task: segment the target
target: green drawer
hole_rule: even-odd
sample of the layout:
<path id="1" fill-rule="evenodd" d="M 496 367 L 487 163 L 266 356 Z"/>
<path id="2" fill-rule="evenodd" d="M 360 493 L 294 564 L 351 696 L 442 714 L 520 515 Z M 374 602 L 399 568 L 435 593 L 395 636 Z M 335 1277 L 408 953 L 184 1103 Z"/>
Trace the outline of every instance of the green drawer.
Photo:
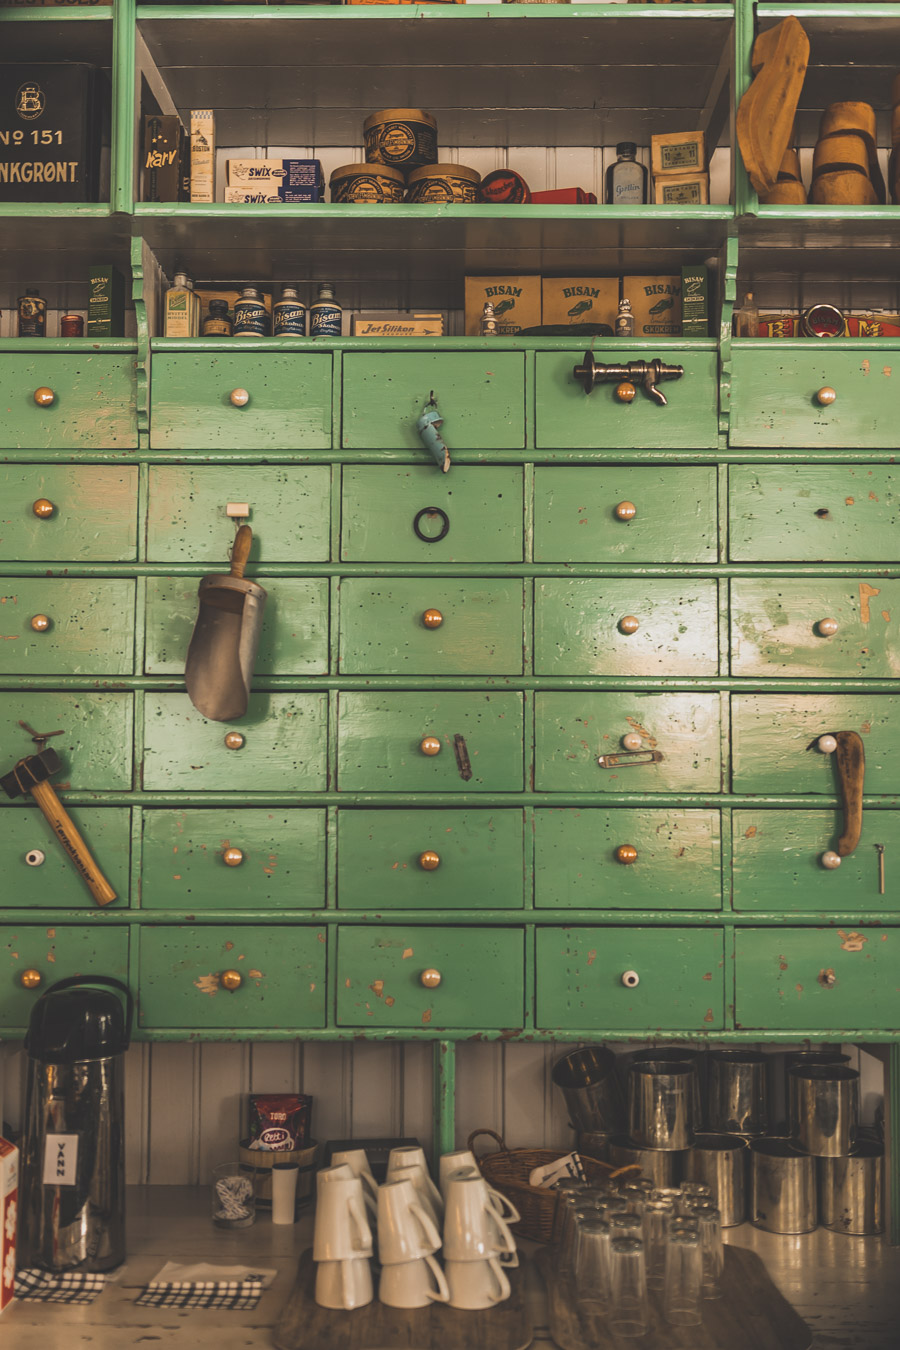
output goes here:
<path id="1" fill-rule="evenodd" d="M 855 1039 L 855 1031 L 871 1029 L 880 1032 L 900 1030 L 900 990 L 897 978 L 900 932 L 897 928 L 857 929 L 850 923 L 818 929 L 805 928 L 737 929 L 735 935 L 735 1019 L 738 1029 L 833 1031 L 842 1033 L 842 1039 Z"/>
<path id="2" fill-rule="evenodd" d="M 289 909 L 318 908 L 324 904 L 325 870 L 325 810 L 238 810 L 198 809 L 194 810 L 148 810 L 144 812 L 141 899 L 142 909 L 175 908 L 191 912 L 213 909 Z"/>
<path id="3" fill-rule="evenodd" d="M 835 350 L 827 343 L 804 342 L 799 349 L 781 341 L 768 343 L 758 349 L 735 346 L 732 354 L 730 443 L 735 446 L 849 448 L 895 447 L 896 441 L 897 392 L 893 369 L 897 367 L 897 353 L 861 345 L 855 351 Z M 819 404 L 816 393 L 825 386 L 834 389 L 838 397 L 828 406 Z"/>
<path id="4" fill-rule="evenodd" d="M 535 906 L 541 908 L 616 910 L 719 910 L 721 906 L 721 848 L 719 812 L 711 810 L 613 809 L 540 809 L 535 812 Z M 623 847 L 636 850 L 637 858 L 620 862 L 616 851 Z"/>
<path id="5" fill-rule="evenodd" d="M 866 756 L 865 793 L 899 793 L 900 785 L 900 696 L 880 694 L 860 695 L 775 693 L 756 695 L 732 694 L 733 791 L 741 793 L 819 793 L 840 796 L 835 755 L 819 752 L 816 742 L 820 736 L 842 730 L 854 730 L 862 736 Z"/>
<path id="6" fill-rule="evenodd" d="M 86 352 L 78 354 L 46 353 L 5 353 L 0 361 L 0 448 L 55 449 L 134 449 L 138 446 L 136 403 L 135 355 L 117 355 Z M 38 406 L 33 395 L 38 388 L 50 388 L 54 397 L 49 406 Z"/>
<path id="7" fill-rule="evenodd" d="M 535 788 L 540 791 L 637 793 L 683 791 L 720 791 L 720 702 L 717 693 L 568 693 L 538 692 L 535 696 L 536 744 Z M 642 736 L 641 752 L 654 751 L 663 755 L 660 762 L 631 763 L 621 739 L 632 732 Z M 620 765 L 609 768 L 598 765 L 599 755 L 626 754 Z"/>
<path id="8" fill-rule="evenodd" d="M 718 674 L 718 647 L 717 586 L 713 580 L 680 581 L 613 578 L 575 580 L 550 578 L 536 581 L 534 631 L 535 673 L 541 675 L 644 675 L 687 676 Z"/>
<path id="9" fill-rule="evenodd" d="M 461 465 L 445 476 L 429 465 L 396 467 L 380 466 L 343 467 L 341 557 L 346 562 L 377 561 L 431 563 L 466 562 L 519 562 L 523 560 L 523 469 Z"/>
<path id="10" fill-rule="evenodd" d="M 655 1030 L 714 1030 L 724 1028 L 724 962 L 723 933 L 717 929 L 666 928 L 662 929 L 584 927 L 538 928 L 536 935 L 536 1024 L 541 1030 L 634 1031 L 651 1034 Z M 640 981 L 632 988 L 622 981 L 630 973 Z"/>
<path id="11" fill-rule="evenodd" d="M 344 791 L 438 791 L 442 792 L 523 791 L 523 701 L 521 693 L 504 692 L 489 694 L 474 692 L 405 693 L 341 692 L 339 696 L 338 738 L 338 789 Z M 455 746 L 457 735 L 464 739 L 472 776 L 464 778 Z M 440 743 L 439 752 L 430 755 L 421 749 L 422 740 L 435 737 Z"/>
<path id="12" fill-rule="evenodd" d="M 562 448 L 655 448 L 714 449 L 718 442 L 718 380 L 716 351 L 691 352 L 682 350 L 676 352 L 594 351 L 595 361 L 611 364 L 658 356 L 663 361 L 684 365 L 684 376 L 659 385 L 669 405 L 660 407 L 639 388 L 630 405 L 616 399 L 616 383 L 597 385 L 589 396 L 585 394 L 583 384 L 573 377 L 574 366 L 581 365 L 587 343 L 564 352 L 538 352 L 536 356 L 536 444 L 539 449 Z"/>
<path id="13" fill-rule="evenodd" d="M 152 359 L 150 448 L 207 451 L 254 449 L 308 450 L 332 447 L 332 357 L 330 352 L 300 353 L 256 352 L 248 341 L 246 351 L 196 354 L 155 352 Z M 233 390 L 250 395 L 243 405 L 235 406 L 231 400 Z"/>
<path id="14" fill-rule="evenodd" d="M 521 352 L 486 351 L 482 352 L 406 353 L 349 352 L 344 356 L 342 446 L 351 449 L 409 449 L 426 457 L 416 424 L 433 395 L 444 421 L 440 432 L 452 455 L 455 449 L 491 450 L 501 448 L 522 449 L 525 444 L 525 355 Z"/>
<path id="15" fill-rule="evenodd" d="M 749 676 L 871 677 L 890 678 L 900 675 L 900 640 L 891 616 L 900 616 L 900 581 L 883 579 L 874 574 L 868 577 L 788 579 L 739 578 L 731 581 L 732 675 Z M 821 634 L 818 623 L 830 619 L 837 622 L 837 632 Z"/>
<path id="16" fill-rule="evenodd" d="M 3 730 L 3 757 L 9 768 L 19 759 L 35 752 L 29 733 L 19 727 L 18 722 L 24 722 L 39 732 L 61 729 L 64 734 L 52 737 L 48 742 L 60 758 L 62 767 L 52 780 L 56 789 L 128 791 L 132 788 L 133 701 L 131 693 L 100 693 L 24 692 L 0 691 L 0 726 Z"/>
<path id="17" fill-rule="evenodd" d="M 219 924 L 207 926 L 145 926 L 141 928 L 139 1026 L 146 1029 L 224 1030 L 264 1029 L 297 1030 L 324 1027 L 326 1018 L 326 934 L 318 927 Z M 240 975 L 240 986 L 232 990 L 223 985 L 220 978 L 229 970 Z"/>
<path id="18" fill-rule="evenodd" d="M 834 870 L 822 866 L 822 852 L 834 850 L 843 827 L 839 810 L 733 811 L 733 903 L 735 910 L 832 913 L 900 909 L 900 898 L 895 887 L 887 887 L 884 896 L 880 895 L 877 843 L 884 845 L 887 868 L 900 849 L 900 819 L 895 811 L 865 811 L 862 837 L 857 849 Z"/>
<path id="19" fill-rule="evenodd" d="M 338 815 L 338 907 L 379 912 L 388 909 L 424 909 L 447 910 L 466 908 L 492 909 L 524 907 L 523 814 L 520 810 L 341 810 Z"/>
<path id="20" fill-rule="evenodd" d="M 470 579 L 460 583 L 443 577 L 420 578 L 342 578 L 340 594 L 340 672 L 346 674 L 382 673 L 408 675 L 501 674 L 523 674 L 523 584 L 520 580 Z M 428 624 L 423 620 L 426 611 L 437 611 Z"/>
<path id="21" fill-rule="evenodd" d="M 6 881 L 0 891 L 0 908 L 26 908 L 43 909 L 70 908 L 96 910 L 96 904 L 82 879 L 36 806 L 0 810 L 0 869 Z M 130 856 L 131 814 L 128 809 L 66 806 L 67 810 L 97 863 L 118 896 L 110 908 L 127 907 L 130 887 Z"/>
<path id="22" fill-rule="evenodd" d="M 535 468 L 534 557 L 537 562 L 657 563 L 710 562 L 716 561 L 716 470 L 712 467 L 603 466 Z M 631 519 L 620 519 L 615 509 L 625 502 L 637 508 Z"/>
<path id="23" fill-rule="evenodd" d="M 31 1010 L 38 997 L 52 984 L 75 975 L 102 975 L 128 982 L 128 927 L 95 921 L 82 926 L 66 925 L 0 924 L 0 1031 L 7 1036 L 24 1033 L 28 1026 Z M 23 988 L 22 977 L 26 970 L 37 970 L 41 982 L 34 988 Z"/>
<path id="24" fill-rule="evenodd" d="M 267 594 L 259 646 L 254 663 L 256 676 L 283 675 L 320 675 L 328 672 L 328 582 L 326 578 L 291 578 L 262 576 L 260 580 Z M 188 648 L 198 612 L 198 578 L 150 576 L 147 580 L 146 640 L 145 671 L 149 674 L 183 675 Z"/>
<path id="25" fill-rule="evenodd" d="M 337 1022 L 339 1026 L 431 1030 L 448 1029 L 521 1028 L 524 1016 L 524 931 L 512 928 L 373 927 L 367 926 L 338 928 L 337 979 Z M 421 980 L 426 971 L 436 971 L 441 978 L 437 987 L 425 987 Z"/>
<path id="26" fill-rule="evenodd" d="M 131 580 L 16 579 L 1 583 L 5 593 L 0 594 L 0 673 L 19 675 L 63 675 L 88 673 L 98 675 L 132 674 L 134 666 L 135 583 Z M 45 619 L 50 621 L 45 628 L 40 626 Z"/>
<path id="27" fill-rule="evenodd" d="M 151 468 L 147 528 L 147 556 L 149 561 L 203 564 L 226 573 L 237 522 L 226 514 L 228 503 L 248 504 L 253 538 L 250 561 L 264 566 L 282 562 L 326 561 L 329 557 L 329 520 L 330 470 L 328 466 L 292 466 L 285 468 L 231 465 L 200 468 L 170 466 Z M 258 578 L 265 585 L 265 575 Z"/>
<path id="28" fill-rule="evenodd" d="M 4 465 L 0 467 L 0 560 L 79 561 L 132 561 L 136 558 L 138 468 L 91 465 Z M 53 511 L 47 516 L 35 514 L 35 504 L 50 501 Z"/>
<path id="29" fill-rule="evenodd" d="M 898 525 L 900 521 L 900 470 L 890 466 L 837 464 L 824 467 L 804 465 L 733 466 L 729 471 L 730 495 L 730 556 L 733 561 L 837 562 L 850 561 L 879 561 L 895 558 Z"/>
<path id="30" fill-rule="evenodd" d="M 208 721 L 194 708 L 185 694 L 147 693 L 145 699 L 143 787 L 149 790 L 178 791 L 318 791 L 326 788 L 326 740 L 327 696 L 323 693 L 252 693 L 245 717 L 233 722 Z M 243 737 L 243 744 L 236 748 L 228 748 L 225 738 L 235 733 Z"/>

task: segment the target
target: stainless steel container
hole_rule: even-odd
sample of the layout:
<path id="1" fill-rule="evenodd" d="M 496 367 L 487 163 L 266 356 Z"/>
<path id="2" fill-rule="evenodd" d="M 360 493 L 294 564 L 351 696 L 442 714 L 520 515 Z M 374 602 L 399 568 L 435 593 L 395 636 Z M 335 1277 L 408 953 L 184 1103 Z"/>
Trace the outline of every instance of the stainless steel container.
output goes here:
<path id="1" fill-rule="evenodd" d="M 599 1161 L 608 1161 L 610 1137 L 608 1134 L 596 1132 L 585 1132 L 578 1135 L 577 1147 L 580 1154 Z"/>
<path id="2" fill-rule="evenodd" d="M 718 1050 L 710 1054 L 709 1065 L 707 1126 L 710 1132 L 755 1136 L 765 1134 L 769 1122 L 767 1080 L 768 1058 L 761 1053 L 742 1050 Z"/>
<path id="3" fill-rule="evenodd" d="M 815 1159 L 800 1152 L 790 1139 L 770 1137 L 750 1141 L 750 1222 L 768 1232 L 787 1234 L 802 1234 L 816 1229 L 818 1219 L 817 1196 L 817 1175 Z"/>
<path id="4" fill-rule="evenodd" d="M 797 1080 L 794 1090 L 794 1117 L 790 1136 L 802 1149 L 815 1156 L 830 1157 L 845 1156 L 850 1154 L 857 1139 L 859 1107 L 859 1072 L 844 1065 L 820 1066 L 794 1066 L 789 1073 Z"/>
<path id="5" fill-rule="evenodd" d="M 685 1156 L 675 1151 L 641 1148 L 623 1135 L 609 1140 L 609 1161 L 617 1168 L 637 1164 L 641 1167 L 642 1175 L 650 1179 L 656 1188 L 670 1188 L 676 1184 L 679 1159 Z"/>
<path id="6" fill-rule="evenodd" d="M 797 1080 L 791 1071 L 795 1067 L 829 1066 L 840 1064 L 850 1064 L 850 1055 L 841 1053 L 839 1048 L 819 1047 L 815 1050 L 789 1051 L 785 1057 L 785 1107 L 788 1135 L 792 1134 L 796 1117 L 796 1105 L 795 1096 Z"/>
<path id="7" fill-rule="evenodd" d="M 722 1227 L 736 1226 L 744 1222 L 746 1217 L 746 1177 L 748 1150 L 746 1142 L 738 1136 L 731 1134 L 697 1134 L 692 1148 L 682 1156 L 682 1179 L 704 1182 L 710 1186 L 713 1199 L 720 1210 Z"/>
<path id="8" fill-rule="evenodd" d="M 562 1090 L 573 1128 L 580 1133 L 616 1134 L 624 1128 L 625 1113 L 621 1087 L 615 1071 L 615 1055 L 603 1047 L 587 1047 L 565 1055 L 553 1065 L 552 1080 Z"/>
<path id="9" fill-rule="evenodd" d="M 694 1078 L 695 1093 L 694 1106 L 694 1128 L 699 1130 L 703 1121 L 702 1103 L 705 1097 L 704 1091 L 705 1081 L 705 1052 L 689 1048 L 676 1046 L 656 1047 L 635 1051 L 629 1056 L 629 1064 L 646 1062 L 669 1063 L 682 1063 L 693 1064 L 696 1070 Z"/>
<path id="10" fill-rule="evenodd" d="M 694 1108 L 696 1097 L 696 1065 L 684 1062 L 664 1062 L 651 1060 L 634 1062 L 628 1068 L 628 1117 L 630 1138 L 638 1147 L 667 1150 L 684 1150 L 692 1145 L 694 1133 Z"/>
<path id="11" fill-rule="evenodd" d="M 883 1147 L 876 1143 L 859 1141 L 850 1157 L 823 1157 L 819 1161 L 820 1220 L 823 1226 L 836 1232 L 852 1235 L 871 1235 L 881 1233 L 884 1228 L 883 1189 Z"/>

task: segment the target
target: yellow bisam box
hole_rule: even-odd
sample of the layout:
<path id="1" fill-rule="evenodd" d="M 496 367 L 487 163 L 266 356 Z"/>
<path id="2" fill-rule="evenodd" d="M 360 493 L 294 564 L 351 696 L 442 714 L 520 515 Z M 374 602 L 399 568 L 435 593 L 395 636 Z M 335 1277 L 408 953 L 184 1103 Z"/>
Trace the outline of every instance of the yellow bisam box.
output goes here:
<path id="1" fill-rule="evenodd" d="M 619 284 L 618 277 L 587 278 L 583 277 L 543 277 L 542 282 L 542 325 L 605 324 L 614 328 L 618 306 Z"/>
<path id="2" fill-rule="evenodd" d="M 465 336 L 480 336 L 484 304 L 489 301 L 493 304 L 498 336 L 515 335 L 523 329 L 538 326 L 541 322 L 541 276 L 466 276 L 465 281 Z"/>
<path id="3" fill-rule="evenodd" d="M 623 278 L 623 297 L 630 301 L 635 321 L 635 336 L 661 337 L 666 336 L 682 336 L 682 282 L 680 276 L 670 275 L 655 276 L 627 276 Z"/>

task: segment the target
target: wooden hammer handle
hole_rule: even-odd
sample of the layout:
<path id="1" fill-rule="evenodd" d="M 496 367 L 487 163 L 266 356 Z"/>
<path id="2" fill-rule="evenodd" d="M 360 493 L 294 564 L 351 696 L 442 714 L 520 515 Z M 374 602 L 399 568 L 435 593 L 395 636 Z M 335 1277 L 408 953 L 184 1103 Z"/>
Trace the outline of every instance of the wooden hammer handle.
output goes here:
<path id="1" fill-rule="evenodd" d="M 251 526 L 244 524 L 239 527 L 235 537 L 231 558 L 231 575 L 236 578 L 243 578 L 253 539 Z"/>
<path id="2" fill-rule="evenodd" d="M 860 841 L 862 825 L 865 761 L 864 745 L 859 734 L 852 731 L 840 731 L 834 734 L 837 742 L 836 760 L 840 784 L 844 823 L 844 829 L 837 845 L 837 853 L 842 858 L 851 855 Z"/>
<path id="3" fill-rule="evenodd" d="M 97 903 L 102 906 L 108 905 L 117 898 L 115 892 L 101 872 L 74 823 L 64 808 L 51 784 L 47 781 L 32 785 L 30 792 L 78 872 L 87 885 Z"/>

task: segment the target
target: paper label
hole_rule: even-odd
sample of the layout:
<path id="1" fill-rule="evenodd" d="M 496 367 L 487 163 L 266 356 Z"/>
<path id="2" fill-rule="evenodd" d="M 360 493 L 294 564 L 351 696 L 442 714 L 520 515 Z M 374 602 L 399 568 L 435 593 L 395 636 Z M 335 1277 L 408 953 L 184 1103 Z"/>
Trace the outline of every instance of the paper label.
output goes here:
<path id="1" fill-rule="evenodd" d="M 43 1167 L 43 1185 L 74 1186 L 76 1182 L 79 1136 L 75 1134 L 48 1134 L 45 1139 Z"/>

